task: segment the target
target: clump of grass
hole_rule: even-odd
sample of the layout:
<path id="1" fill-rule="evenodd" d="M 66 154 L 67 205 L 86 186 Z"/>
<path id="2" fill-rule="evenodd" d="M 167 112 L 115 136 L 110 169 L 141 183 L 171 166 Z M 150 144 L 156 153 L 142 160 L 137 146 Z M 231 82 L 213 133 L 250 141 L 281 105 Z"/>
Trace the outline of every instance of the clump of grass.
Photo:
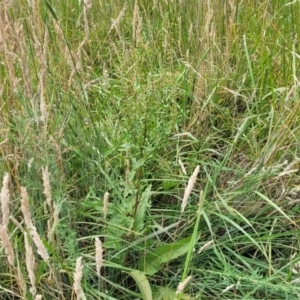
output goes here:
<path id="1" fill-rule="evenodd" d="M 80 1 L 71 6 L 65 2 L 0 2 L 0 56 L 1 60 L 0 149 L 3 163 L 0 169 L 2 178 L 1 201 L 0 247 L 1 297 L 27 299 L 136 299 L 159 299 L 163 297 L 182 299 L 247 299 L 291 299 L 299 296 L 299 280 L 297 270 L 299 261 L 298 208 L 299 137 L 298 70 L 299 3 L 286 1 L 275 3 L 231 0 L 220 4 L 209 1 L 142 1 L 123 3 L 116 1 Z"/>

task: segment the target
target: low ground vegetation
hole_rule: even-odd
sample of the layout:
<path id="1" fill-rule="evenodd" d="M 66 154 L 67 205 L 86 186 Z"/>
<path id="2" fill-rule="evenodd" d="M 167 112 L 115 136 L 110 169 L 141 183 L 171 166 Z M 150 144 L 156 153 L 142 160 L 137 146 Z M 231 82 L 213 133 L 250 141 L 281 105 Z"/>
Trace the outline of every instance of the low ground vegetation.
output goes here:
<path id="1" fill-rule="evenodd" d="M 0 231 L 0 299 L 7 299 L 241 299 L 300 299 L 299 237 L 300 215 L 299 148 L 300 142 L 299 59 L 300 3 L 296 1 L 187 1 L 183 0 L 141 1 L 15 1 L 0 2 L 0 148 L 1 154 L 0 175 L 2 179 Z"/>

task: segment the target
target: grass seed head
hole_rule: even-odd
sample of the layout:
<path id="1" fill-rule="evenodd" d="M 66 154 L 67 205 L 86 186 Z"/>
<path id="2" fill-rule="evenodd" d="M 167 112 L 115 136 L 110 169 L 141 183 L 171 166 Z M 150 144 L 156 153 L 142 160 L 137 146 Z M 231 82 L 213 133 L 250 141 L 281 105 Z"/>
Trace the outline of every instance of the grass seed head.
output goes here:
<path id="1" fill-rule="evenodd" d="M 192 190 L 193 190 L 197 177 L 198 174 L 200 169 L 199 164 L 195 169 L 188 182 L 188 184 L 185 190 L 183 200 L 182 199 L 181 212 L 183 213 L 185 208 L 187 204 L 187 202 Z"/>
<path id="2" fill-rule="evenodd" d="M 189 282 L 191 281 L 192 277 L 191 275 L 189 276 L 182 282 L 180 282 L 178 286 L 176 291 L 176 295 L 177 295 L 183 292 Z"/>
<path id="3" fill-rule="evenodd" d="M 97 237 L 95 240 L 95 249 L 96 255 L 95 253 L 96 268 L 98 276 L 100 276 L 100 271 L 103 264 L 103 251 L 102 244 L 101 240 Z"/>
<path id="4" fill-rule="evenodd" d="M 26 232 L 24 233 L 25 251 L 26 258 L 25 261 L 29 279 L 31 284 L 30 292 L 34 295 L 36 294 L 35 277 L 35 264 L 36 264 L 32 248 L 28 240 L 28 237 Z"/>
<path id="5" fill-rule="evenodd" d="M 9 175 L 7 172 L 4 176 L 3 181 L 3 185 L 1 191 L 1 200 L 2 218 L 2 224 L 3 226 L 7 226 L 9 222 L 9 217 L 10 213 L 9 206 L 10 199 L 9 186 Z"/>
<path id="6" fill-rule="evenodd" d="M 108 211 L 108 206 L 109 194 L 107 191 L 104 196 L 103 208 L 103 212 L 105 219 Z"/>
<path id="7" fill-rule="evenodd" d="M 6 254 L 7 256 L 8 261 L 11 266 L 14 266 L 14 262 L 15 256 L 12 243 L 10 241 L 8 233 L 7 226 L 6 225 L 2 225 L 0 228 L 0 238 Z"/>
<path id="8" fill-rule="evenodd" d="M 46 197 L 46 201 L 49 208 L 52 209 L 51 193 L 50 178 L 50 174 L 48 170 L 48 166 L 46 166 L 46 167 L 42 169 L 42 175 L 44 191 L 43 192 Z"/>
<path id="9" fill-rule="evenodd" d="M 82 261 L 82 257 L 78 257 L 76 261 L 76 266 L 74 276 L 74 282 L 73 286 L 75 294 L 76 294 L 76 298 L 77 300 L 81 300 L 82 298 L 82 293 L 81 282 L 83 275 L 82 268 L 83 270 Z"/>

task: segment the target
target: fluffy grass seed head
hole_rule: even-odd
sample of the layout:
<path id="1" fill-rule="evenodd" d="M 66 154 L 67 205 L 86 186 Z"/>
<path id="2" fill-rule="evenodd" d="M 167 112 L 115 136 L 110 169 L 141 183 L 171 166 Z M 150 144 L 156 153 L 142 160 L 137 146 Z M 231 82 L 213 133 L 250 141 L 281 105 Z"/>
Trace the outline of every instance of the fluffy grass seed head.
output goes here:
<path id="1" fill-rule="evenodd" d="M 188 182 L 188 184 L 185 190 L 184 195 L 181 206 L 181 213 L 183 213 L 187 204 L 187 202 L 192 190 L 193 190 L 197 177 L 198 174 L 200 169 L 200 168 L 199 164 L 195 169 Z"/>
<path id="2" fill-rule="evenodd" d="M 24 218 L 25 223 L 28 228 L 31 228 L 33 225 L 32 221 L 31 216 L 29 205 L 28 194 L 26 188 L 21 186 L 20 188 L 21 194 L 21 208 Z"/>
<path id="3" fill-rule="evenodd" d="M 31 285 L 30 292 L 34 295 L 36 294 L 35 277 L 35 260 L 32 248 L 30 244 L 29 243 L 27 234 L 25 231 L 24 235 L 25 249 L 26 258 L 25 261 L 29 279 Z"/>
<path id="4" fill-rule="evenodd" d="M 95 254 L 96 268 L 97 274 L 100 278 L 100 271 L 103 264 L 103 251 L 102 244 L 101 240 L 97 237 L 95 240 Z"/>
<path id="5" fill-rule="evenodd" d="M 3 181 L 3 185 L 1 191 L 1 201 L 2 219 L 2 224 L 3 226 L 7 226 L 9 222 L 9 216 L 10 212 L 9 207 L 10 198 L 9 187 L 9 175 L 7 172 L 4 176 Z"/>
<path id="6" fill-rule="evenodd" d="M 109 194 L 107 191 L 104 196 L 103 209 L 104 218 L 106 218 L 106 217 L 108 210 L 108 206 Z"/>
<path id="7" fill-rule="evenodd" d="M 6 225 L 2 225 L 0 228 L 0 239 L 4 248 L 7 258 L 8 261 L 11 266 L 14 266 L 14 262 L 15 256 L 12 244 L 9 239 L 9 237 L 7 227 Z"/>
<path id="8" fill-rule="evenodd" d="M 45 247 L 38 233 L 36 228 L 33 224 L 30 212 L 29 202 L 28 197 L 29 199 L 27 191 L 25 187 L 21 187 L 21 208 L 24 218 L 25 223 L 29 231 L 31 237 L 37 248 L 37 250 L 38 254 L 42 257 L 45 262 L 49 262 L 49 256 Z"/>
<path id="9" fill-rule="evenodd" d="M 183 292 L 183 291 L 189 282 L 191 281 L 192 277 L 191 275 L 187 277 L 184 281 L 179 283 L 179 284 L 176 291 L 176 295 L 177 295 Z"/>
<path id="10" fill-rule="evenodd" d="M 43 192 L 46 197 L 46 201 L 49 208 L 51 209 L 52 205 L 51 202 L 51 193 L 50 178 L 50 174 L 48 170 L 48 166 L 44 167 L 46 168 L 42 168 L 42 175 L 44 191 Z"/>
<path id="11" fill-rule="evenodd" d="M 82 257 L 78 257 L 76 261 L 76 266 L 74 276 L 74 282 L 73 286 L 75 294 L 76 294 L 76 298 L 77 300 L 81 300 L 82 298 L 82 293 L 81 282 L 83 275 L 82 268 L 83 270 L 82 261 Z"/>
<path id="12" fill-rule="evenodd" d="M 201 247 L 197 253 L 199 254 L 200 253 L 208 249 L 209 247 L 210 249 L 210 246 L 215 242 L 212 240 L 206 243 Z"/>

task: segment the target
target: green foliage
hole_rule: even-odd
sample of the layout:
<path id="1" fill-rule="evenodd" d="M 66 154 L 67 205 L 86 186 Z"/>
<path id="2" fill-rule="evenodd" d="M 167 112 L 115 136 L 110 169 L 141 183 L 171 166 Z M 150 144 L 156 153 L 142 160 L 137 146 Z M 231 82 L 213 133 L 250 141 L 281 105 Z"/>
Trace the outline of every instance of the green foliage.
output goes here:
<path id="1" fill-rule="evenodd" d="M 1 299 L 34 299 L 39 294 L 44 299 L 78 299 L 74 288 L 76 259 L 81 256 L 83 262 L 81 285 L 83 299 L 299 299 L 299 154 L 300 105 L 299 98 L 299 69 L 300 3 L 296 1 L 188 1 L 90 1 L 74 1 L 16 1 L 0 2 L 0 130 L 1 178 L 9 174 L 9 221 L 6 225 L 5 182 L 1 193 L 0 256 Z M 184 212 L 179 211 L 189 177 L 199 164 L 200 171 Z M 26 187 L 29 196 L 28 205 L 32 224 L 27 224 L 20 202 L 22 187 Z M 99 276 L 96 259 L 95 237 L 102 241 L 103 264 Z M 49 261 L 44 261 L 34 240 L 33 230 L 38 234 L 50 257 Z M 24 233 L 30 231 L 31 258 L 24 246 Z M 13 266 L 9 260 L 7 241 L 11 242 L 15 257 Z M 178 292 L 178 287 L 190 274 L 193 278 L 183 290 Z M 45 179 L 45 166 L 49 167 L 49 179 Z M 107 211 L 104 195 L 109 192 Z M 31 261 L 33 276 L 26 262 Z"/>
<path id="2" fill-rule="evenodd" d="M 151 249 L 147 250 L 145 257 L 142 257 L 139 264 L 139 269 L 149 275 L 153 275 L 162 269 L 163 265 L 187 253 L 188 249 L 190 248 L 190 244 L 193 237 L 187 237 L 187 238 L 180 240 L 170 244 L 166 244 L 158 246 L 153 252 Z"/>

